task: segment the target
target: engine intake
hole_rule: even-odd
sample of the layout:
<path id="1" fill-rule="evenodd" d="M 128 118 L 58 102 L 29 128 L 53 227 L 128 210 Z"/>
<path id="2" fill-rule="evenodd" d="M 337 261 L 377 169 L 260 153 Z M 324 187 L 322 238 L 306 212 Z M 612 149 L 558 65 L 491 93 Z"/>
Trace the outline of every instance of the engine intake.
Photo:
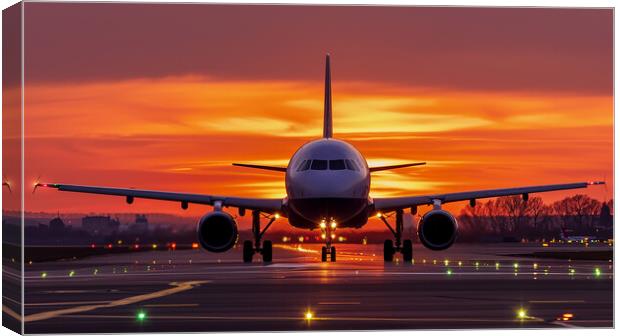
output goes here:
<path id="1" fill-rule="evenodd" d="M 418 227 L 418 235 L 421 243 L 426 247 L 432 250 L 443 250 L 449 248 L 454 242 L 456 238 L 458 228 L 456 219 L 449 212 L 442 210 L 431 210 L 424 215 L 420 221 Z"/>
<path id="2" fill-rule="evenodd" d="M 232 248 L 237 241 L 238 237 L 237 223 L 231 215 L 222 211 L 214 211 L 203 216 L 199 221 L 197 230 L 199 242 L 203 248 L 209 251 L 218 253 L 227 251 Z"/>

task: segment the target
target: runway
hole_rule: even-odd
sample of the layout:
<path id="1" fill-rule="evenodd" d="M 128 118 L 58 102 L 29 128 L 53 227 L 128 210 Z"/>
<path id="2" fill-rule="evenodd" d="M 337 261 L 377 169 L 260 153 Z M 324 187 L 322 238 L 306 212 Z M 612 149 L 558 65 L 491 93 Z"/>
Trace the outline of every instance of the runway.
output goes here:
<path id="1" fill-rule="evenodd" d="M 109 255 L 69 261 L 26 265 L 26 333 L 173 331 L 328 330 L 501 328 L 613 327 L 613 270 L 611 261 L 576 261 L 526 258 L 508 256 L 540 250 L 539 246 L 519 244 L 458 245 L 444 252 L 434 252 L 414 245 L 414 264 L 383 263 L 381 245 L 338 244 L 338 262 L 320 263 L 319 245 L 274 245 L 274 263 L 267 264 L 257 261 L 250 265 L 241 263 L 241 251 L 237 248 L 223 254 L 212 254 L 197 250 L 159 251 Z"/>

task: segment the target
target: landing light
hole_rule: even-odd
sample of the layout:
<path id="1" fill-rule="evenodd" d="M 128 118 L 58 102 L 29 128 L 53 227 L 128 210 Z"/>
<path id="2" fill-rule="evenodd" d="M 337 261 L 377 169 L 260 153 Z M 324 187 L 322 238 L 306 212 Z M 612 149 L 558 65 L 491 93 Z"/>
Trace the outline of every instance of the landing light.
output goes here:
<path id="1" fill-rule="evenodd" d="M 326 224 L 325 221 L 321 221 L 320 226 L 320 228 L 324 229 L 326 228 Z"/>
<path id="2" fill-rule="evenodd" d="M 307 321 L 309 321 L 313 319 L 314 315 L 312 311 L 309 310 L 305 312 L 304 316 Z"/>
<path id="3" fill-rule="evenodd" d="M 520 309 L 519 309 L 517 313 L 517 317 L 520 319 L 525 319 L 527 316 L 527 311 L 522 308 Z"/>
<path id="4" fill-rule="evenodd" d="M 280 217 L 279 213 L 275 213 L 274 217 L 276 218 L 274 219 L 279 219 Z"/>
<path id="5" fill-rule="evenodd" d="M 381 218 L 383 216 L 381 212 L 378 212 L 376 215 L 377 218 Z"/>
<path id="6" fill-rule="evenodd" d="M 337 227 L 337 223 L 334 221 L 332 221 L 331 224 L 331 228 L 334 229 Z"/>

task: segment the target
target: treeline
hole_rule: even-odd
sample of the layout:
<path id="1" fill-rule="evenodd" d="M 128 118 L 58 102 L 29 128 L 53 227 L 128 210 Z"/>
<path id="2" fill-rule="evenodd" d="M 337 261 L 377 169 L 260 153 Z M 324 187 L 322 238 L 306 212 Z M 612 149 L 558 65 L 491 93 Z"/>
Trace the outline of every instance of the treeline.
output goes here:
<path id="1" fill-rule="evenodd" d="M 484 202 L 478 202 L 475 207 L 467 206 L 463 208 L 459 216 L 459 235 L 462 240 L 474 240 L 487 236 L 493 236 L 512 237 L 518 239 L 524 238 L 532 240 L 560 238 L 562 231 L 565 235 L 594 236 L 602 238 L 612 235 L 612 226 L 613 200 L 602 202 L 583 194 L 579 194 L 562 199 L 551 204 L 545 204 L 541 197 L 531 197 L 526 201 L 520 196 L 502 197 Z"/>

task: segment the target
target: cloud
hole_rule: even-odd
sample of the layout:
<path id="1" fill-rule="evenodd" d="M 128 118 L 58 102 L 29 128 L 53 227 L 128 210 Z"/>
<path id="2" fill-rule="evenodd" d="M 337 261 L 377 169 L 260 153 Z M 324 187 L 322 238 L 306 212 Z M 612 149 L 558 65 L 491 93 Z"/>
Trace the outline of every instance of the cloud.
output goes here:
<path id="1" fill-rule="evenodd" d="M 321 134 L 322 112 L 322 83 L 302 81 L 220 81 L 207 77 L 182 76 L 82 83 L 31 83 L 26 87 L 25 104 L 26 132 L 26 179 L 34 180 L 39 175 L 50 181 L 255 197 L 278 197 L 284 194 L 283 174 L 233 167 L 232 162 L 284 165 L 299 146 Z M 428 165 L 372 175 L 372 195 L 376 197 L 446 192 L 608 178 L 613 177 L 613 97 L 603 95 L 525 94 L 521 92 L 450 91 L 433 88 L 398 87 L 369 82 L 340 82 L 334 89 L 334 130 L 336 136 L 349 141 L 363 153 L 371 166 L 419 161 L 427 161 Z M 105 211 L 124 205 L 117 198 L 91 197 L 77 201 L 75 195 L 55 194 L 53 199 L 25 194 L 30 210 L 52 211 L 68 206 L 74 211 Z M 189 213 L 196 216 L 205 211 L 205 207 L 192 207 Z M 145 202 L 131 210 L 153 207 L 153 202 Z M 169 206 L 162 211 L 177 212 L 179 206 Z M 602 198 L 613 189 L 609 189 L 596 194 Z"/>

